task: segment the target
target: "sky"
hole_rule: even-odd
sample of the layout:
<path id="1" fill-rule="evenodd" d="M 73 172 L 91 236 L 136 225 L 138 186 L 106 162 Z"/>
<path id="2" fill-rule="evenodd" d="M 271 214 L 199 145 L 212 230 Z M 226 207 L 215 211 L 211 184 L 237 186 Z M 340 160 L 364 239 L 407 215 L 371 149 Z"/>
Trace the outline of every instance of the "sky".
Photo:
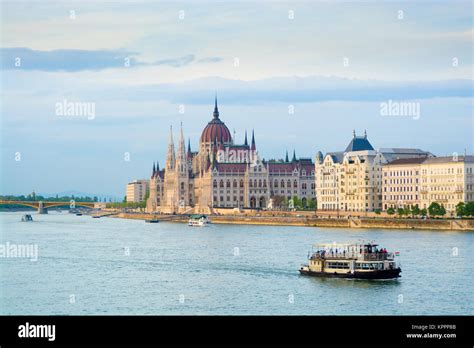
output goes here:
<path id="1" fill-rule="evenodd" d="M 438 155 L 473 153 L 473 31 L 472 1 L 464 1 L 258 1 L 21 1 L 1 1 L 1 41 L 0 194 L 56 193 L 71 190 L 100 195 L 124 196 L 126 182 L 150 176 L 154 160 L 164 165 L 170 126 L 174 128 L 175 142 L 181 125 L 195 150 L 202 130 L 212 117 L 214 97 L 217 92 L 221 118 L 235 136 L 236 143 L 243 142 L 244 132 L 254 130 L 259 154 L 264 158 L 283 158 L 287 150 L 303 157 L 314 157 L 317 152 L 342 151 L 351 139 L 353 130 L 362 135 L 365 129 L 374 148 L 411 147 L 423 149 Z M 400 115 L 380 113 L 382 103 L 394 105 L 412 103 L 419 112 Z M 91 114 L 61 113 L 57 108 L 68 103 L 86 103 Z"/>

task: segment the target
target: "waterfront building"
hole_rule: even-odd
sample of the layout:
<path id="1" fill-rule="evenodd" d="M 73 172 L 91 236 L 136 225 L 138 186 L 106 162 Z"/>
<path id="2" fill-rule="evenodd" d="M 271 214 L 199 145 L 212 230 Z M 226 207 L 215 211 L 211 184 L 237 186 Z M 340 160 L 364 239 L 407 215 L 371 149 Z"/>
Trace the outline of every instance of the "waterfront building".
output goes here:
<path id="1" fill-rule="evenodd" d="M 375 150 L 367 138 L 367 132 L 362 136 L 357 136 L 354 131 L 352 139 L 344 151 L 332 152 L 325 154 L 318 152 L 315 163 L 317 204 L 317 210 L 364 212 L 369 212 L 382 209 L 382 166 L 392 160 L 403 158 L 414 158 L 432 156 L 429 152 L 417 149 L 401 148 L 386 148 Z"/>
<path id="2" fill-rule="evenodd" d="M 389 208 L 408 208 L 417 205 L 420 207 L 421 193 L 421 165 L 426 159 L 424 156 L 419 158 L 407 158 L 394 160 L 384 165 L 382 169 L 383 176 L 383 180 L 382 184 L 383 188 L 383 193 L 382 202 L 383 210 L 387 210 Z"/>
<path id="3" fill-rule="evenodd" d="M 444 206 L 448 214 L 454 214 L 458 203 L 462 202 L 466 203 L 474 200 L 474 156 L 450 156 L 446 157 L 434 157 L 415 159 L 408 159 L 396 160 L 385 165 L 383 169 L 384 176 L 383 185 L 383 204 L 384 210 L 390 208 L 405 208 L 417 205 L 421 209 L 427 209 L 431 203 L 436 202 Z"/>
<path id="4" fill-rule="evenodd" d="M 246 131 L 243 144 L 236 144 L 229 130 L 220 117 L 216 97 L 212 119 L 202 131 L 197 151 L 192 151 L 189 139 L 186 149 L 182 125 L 180 131 L 177 151 L 175 151 L 172 128 L 170 132 L 165 168 L 160 169 L 158 164 L 154 165 L 150 182 L 150 196 L 147 202 L 147 212 L 212 213 L 214 208 L 250 208 L 273 209 L 274 202 L 284 200 L 288 201 L 296 196 L 305 206 L 316 197 L 314 174 L 314 164 L 310 158 L 297 158 L 295 151 L 290 161 L 287 152 L 285 160 L 266 160 L 261 158 L 256 145 L 255 135 L 253 131 L 249 143 Z"/>
<path id="5" fill-rule="evenodd" d="M 423 162 L 421 166 L 421 196 L 420 208 L 428 208 L 433 201 L 443 205 L 449 214 L 454 213 L 456 205 L 460 202 L 468 203 L 474 200 L 474 156 L 455 156 L 430 158 Z"/>
<path id="6" fill-rule="evenodd" d="M 149 180 L 143 179 L 139 179 L 141 180 L 134 180 L 134 181 L 127 184 L 126 191 L 126 201 L 129 202 L 140 202 L 145 201 L 147 192 L 148 192 L 149 188 Z"/>

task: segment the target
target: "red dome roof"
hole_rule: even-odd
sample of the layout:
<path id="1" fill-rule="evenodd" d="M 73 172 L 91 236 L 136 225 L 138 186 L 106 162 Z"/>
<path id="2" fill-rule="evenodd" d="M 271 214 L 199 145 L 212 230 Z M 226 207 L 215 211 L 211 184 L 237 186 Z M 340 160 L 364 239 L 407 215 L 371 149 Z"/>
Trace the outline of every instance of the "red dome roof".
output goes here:
<path id="1" fill-rule="evenodd" d="M 229 130 L 225 124 L 219 119 L 219 114 L 217 106 L 217 98 L 215 102 L 215 107 L 213 115 L 213 119 L 210 121 L 204 129 L 201 136 L 201 142 L 208 143 L 213 143 L 216 139 L 218 143 L 229 143 L 232 141 L 231 134 Z"/>

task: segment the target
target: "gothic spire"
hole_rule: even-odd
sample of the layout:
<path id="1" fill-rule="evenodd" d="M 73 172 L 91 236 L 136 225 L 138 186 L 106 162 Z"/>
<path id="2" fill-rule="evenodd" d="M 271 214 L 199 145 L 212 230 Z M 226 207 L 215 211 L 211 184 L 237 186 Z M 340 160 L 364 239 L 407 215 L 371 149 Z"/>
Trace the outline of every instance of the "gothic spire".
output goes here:
<path id="1" fill-rule="evenodd" d="M 288 152 L 286 149 L 286 153 L 285 162 L 289 163 L 287 162 L 289 162 Z"/>
<path id="2" fill-rule="evenodd" d="M 292 162 L 296 162 L 297 161 L 296 158 L 296 154 L 294 149 L 293 155 Z"/>
<path id="3" fill-rule="evenodd" d="M 176 161 L 175 155 L 173 137 L 172 130 L 172 126 L 170 126 L 170 132 L 168 148 L 166 164 L 166 168 L 169 169 L 174 169 L 175 165 L 175 159 Z"/>
<path id="4" fill-rule="evenodd" d="M 213 115 L 214 119 L 219 119 L 219 114 L 217 102 L 217 94 L 216 92 L 215 99 L 215 105 Z"/>
<path id="5" fill-rule="evenodd" d="M 254 134 L 254 130 L 252 130 L 252 137 L 251 146 L 251 150 L 256 150 L 255 139 Z"/>
<path id="6" fill-rule="evenodd" d="M 186 152 L 184 136 L 183 130 L 182 123 L 181 124 L 180 135 L 178 148 L 177 157 L 177 165 L 179 172 L 183 173 L 186 172 Z"/>
<path id="7" fill-rule="evenodd" d="M 244 145 L 248 146 L 247 133 L 246 129 L 245 131 L 245 136 Z"/>

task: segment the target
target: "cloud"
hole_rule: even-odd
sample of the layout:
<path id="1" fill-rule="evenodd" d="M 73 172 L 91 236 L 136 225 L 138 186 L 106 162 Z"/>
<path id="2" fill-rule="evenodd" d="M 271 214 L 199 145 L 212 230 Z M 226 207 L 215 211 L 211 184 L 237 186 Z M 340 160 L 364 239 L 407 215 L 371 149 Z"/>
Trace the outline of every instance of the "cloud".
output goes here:
<path id="1" fill-rule="evenodd" d="M 184 66 L 189 64 L 195 60 L 195 56 L 193 55 L 188 55 L 181 57 L 177 58 L 160 60 L 150 64 L 145 64 L 148 65 L 168 65 L 174 67 L 179 67 Z"/>
<path id="2" fill-rule="evenodd" d="M 136 57 L 138 53 L 121 49 L 111 50 L 95 50 L 61 49 L 46 51 L 34 50 L 29 48 L 15 47 L 13 48 L 0 48 L 1 53 L 2 69 L 7 70 L 19 69 L 24 70 L 35 70 L 53 72 L 75 72 L 87 70 L 102 70 L 112 68 L 116 68 L 146 66 L 157 66 L 164 65 L 172 67 L 183 67 L 196 61 L 195 55 L 190 54 L 174 58 L 170 58 L 149 62 L 139 61 Z M 216 57 L 209 57 L 198 60 L 198 62 L 216 63 L 222 60 L 222 58 Z"/>
<path id="3" fill-rule="evenodd" d="M 173 83 L 122 87 L 118 86 L 106 91 L 106 95 L 102 94 L 106 99 L 114 98 L 132 100 L 160 100 L 174 103 L 197 104 L 206 104 L 213 99 L 213 94 L 217 91 L 220 102 L 227 104 L 249 105 L 278 102 L 287 103 L 305 103 L 335 101 L 350 101 L 367 102 L 393 100 L 404 100 L 446 98 L 473 98 L 473 80 L 464 79 L 431 81 L 384 81 L 351 79 L 336 77 L 308 76 L 310 77 L 281 77 L 251 81 L 234 80 L 217 77 L 202 78 L 180 83 Z M 96 91 L 95 96 L 99 95 L 100 91 Z"/>
<path id="4" fill-rule="evenodd" d="M 198 59 L 198 63 L 215 63 L 223 61 L 223 58 L 219 57 L 205 57 L 207 58 L 203 58 L 199 60 Z"/>

